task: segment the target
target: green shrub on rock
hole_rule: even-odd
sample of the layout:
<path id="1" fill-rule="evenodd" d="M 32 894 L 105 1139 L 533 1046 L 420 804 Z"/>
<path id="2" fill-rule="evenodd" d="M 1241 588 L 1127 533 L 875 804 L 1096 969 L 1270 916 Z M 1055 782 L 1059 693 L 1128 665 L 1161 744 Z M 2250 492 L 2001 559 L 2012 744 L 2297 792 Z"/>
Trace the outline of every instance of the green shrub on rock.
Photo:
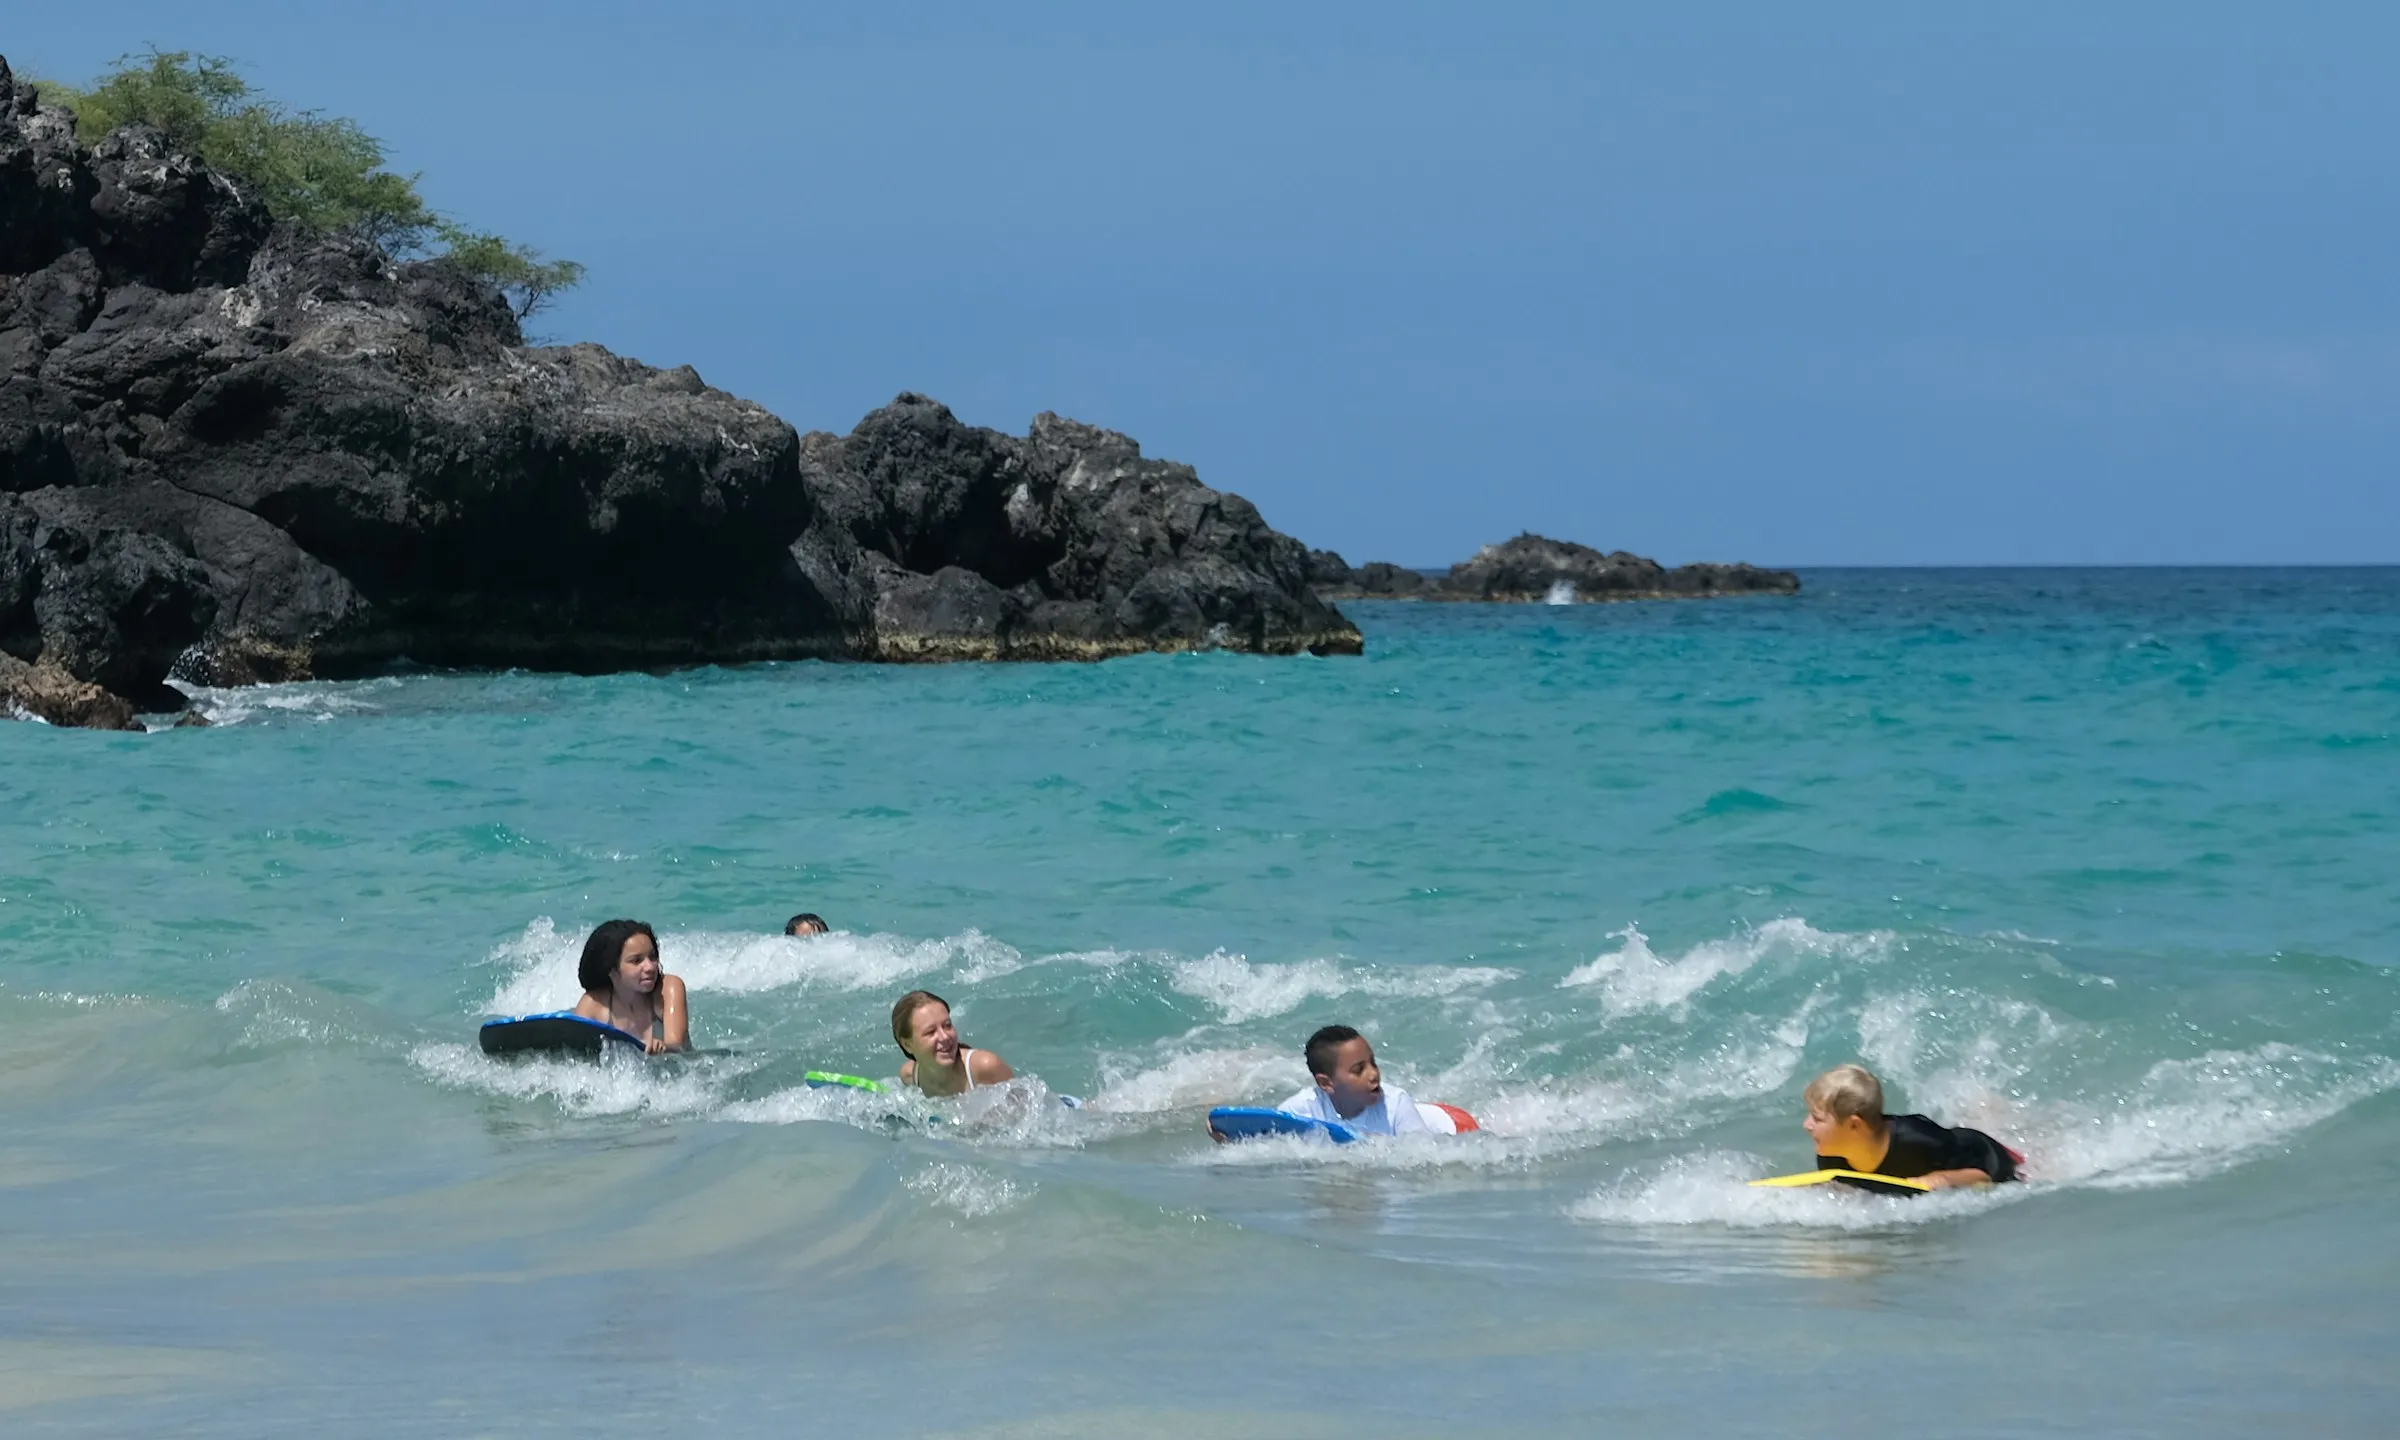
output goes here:
<path id="1" fill-rule="evenodd" d="M 36 81 L 42 99 L 73 112 L 80 141 L 87 147 L 126 124 L 145 124 L 160 130 L 171 144 L 250 188 L 274 217 L 309 229 L 357 234 L 397 255 L 442 254 L 501 289 L 523 319 L 581 280 L 585 268 L 576 261 L 546 259 L 540 251 L 461 226 L 430 209 L 417 190 L 417 177 L 387 170 L 383 145 L 351 119 L 286 108 L 254 92 L 227 59 L 156 49 L 120 59 L 116 67 L 85 88 Z"/>

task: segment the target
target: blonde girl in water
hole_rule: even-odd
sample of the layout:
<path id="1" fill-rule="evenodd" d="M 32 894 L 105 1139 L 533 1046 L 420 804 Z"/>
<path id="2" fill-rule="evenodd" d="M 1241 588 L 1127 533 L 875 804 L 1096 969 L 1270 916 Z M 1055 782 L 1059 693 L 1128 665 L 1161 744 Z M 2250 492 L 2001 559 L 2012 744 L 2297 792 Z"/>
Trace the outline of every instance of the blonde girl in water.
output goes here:
<path id="1" fill-rule="evenodd" d="M 948 1003 L 930 991 L 916 990 L 901 997 L 892 1010 L 892 1036 L 907 1057 L 900 1070 L 900 1081 L 931 1097 L 954 1096 L 1011 1079 L 1015 1073 L 1002 1057 L 987 1049 L 968 1047 L 960 1043 Z"/>
<path id="2" fill-rule="evenodd" d="M 578 981 L 584 993 L 574 1006 L 574 1014 L 610 1025 L 643 1040 L 650 1055 L 689 1048 L 685 982 L 662 971 L 656 934 L 646 922 L 620 918 L 600 925 L 587 940 L 578 967 Z"/>

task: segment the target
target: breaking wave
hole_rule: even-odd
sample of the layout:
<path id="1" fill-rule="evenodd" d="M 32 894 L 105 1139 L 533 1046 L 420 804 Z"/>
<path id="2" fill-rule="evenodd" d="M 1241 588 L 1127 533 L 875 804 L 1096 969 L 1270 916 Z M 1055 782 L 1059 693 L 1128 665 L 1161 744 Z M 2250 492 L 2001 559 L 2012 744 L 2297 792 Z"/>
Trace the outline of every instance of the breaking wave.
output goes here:
<path id="1" fill-rule="evenodd" d="M 1115 950 L 1029 954 L 976 930 L 932 939 L 841 932 L 803 939 L 703 931 L 666 933 L 661 951 L 692 988 L 705 1034 L 734 1032 L 731 1047 L 666 1063 L 494 1060 L 439 1038 L 413 1047 L 409 1063 L 434 1083 L 541 1107 L 564 1119 L 613 1116 L 758 1125 L 837 1124 L 887 1135 L 926 1134 L 968 1146 L 1099 1151 L 1130 1144 L 1201 1167 L 1329 1167 L 1393 1172 L 1600 1172 L 1565 1209 L 1576 1220 L 1608 1226 L 1863 1229 L 1926 1224 L 2061 1190 L 2185 1184 L 2242 1164 L 2369 1097 L 2400 1087 L 2400 1069 L 2366 1019 L 2357 1044 L 2299 1044 L 2264 1037 L 2278 1021 L 2232 1005 L 2199 1023 L 2129 1012 L 2114 978 L 2062 962 L 2055 942 L 2022 935 L 1828 931 L 1788 916 L 1671 948 L 1626 925 L 1591 959 L 1543 972 L 1541 965 L 1372 965 L 1329 956 L 1270 962 L 1218 950 L 1198 957 Z M 1897 1204 L 1855 1194 L 1753 1190 L 1746 1181 L 1806 1164 L 1796 1122 L 1800 1086 L 1821 1068 L 1855 1058 L 1877 1070 L 1900 1108 L 1986 1129 L 2031 1154 L 2025 1186 Z M 1200 1117 L 1215 1103 L 1271 1103 L 1306 1083 L 1295 1016 L 1328 1004 L 1371 1028 L 1391 1083 L 1475 1112 L 1484 1129 L 1470 1138 L 1330 1146 L 1295 1139 L 1210 1147 Z M 883 1002 L 917 985 L 942 989 L 972 1033 L 1007 1051 L 1021 1079 L 953 1102 L 803 1083 L 805 1067 L 891 1074 Z M 544 917 L 494 951 L 487 1014 L 558 1009 L 571 994 L 579 935 Z M 365 1034 L 333 999 L 244 986 L 219 1003 L 257 1037 Z M 934 1185 L 943 1197 L 984 1193 L 956 1177 Z M 979 1030 L 994 1015 L 1045 1036 Z M 983 1202 L 940 1200 L 965 1215 Z"/>

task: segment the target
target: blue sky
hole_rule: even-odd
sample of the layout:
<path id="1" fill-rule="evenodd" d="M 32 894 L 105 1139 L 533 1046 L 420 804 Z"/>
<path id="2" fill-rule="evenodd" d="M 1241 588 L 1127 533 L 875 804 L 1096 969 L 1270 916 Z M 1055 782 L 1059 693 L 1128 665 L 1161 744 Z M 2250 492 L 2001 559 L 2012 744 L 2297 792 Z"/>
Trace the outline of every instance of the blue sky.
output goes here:
<path id="1" fill-rule="evenodd" d="M 1257 502 L 1274 525 L 1351 557 L 1443 564 L 1522 528 L 1662 557 L 1792 564 L 2400 562 L 2400 285 L 2396 285 L 2399 9 L 2378 6 L 1554 5 L 1093 5 L 159 4 L 17 6 L 0 46 L 16 67 L 78 80 L 145 43 L 228 55 L 279 98 L 357 117 L 446 211 L 589 264 L 592 279 L 543 323 L 759 400 L 803 429 L 843 429 L 903 388 L 931 393 L 971 421 L 1017 431 L 1045 408 L 1115 428 Z"/>

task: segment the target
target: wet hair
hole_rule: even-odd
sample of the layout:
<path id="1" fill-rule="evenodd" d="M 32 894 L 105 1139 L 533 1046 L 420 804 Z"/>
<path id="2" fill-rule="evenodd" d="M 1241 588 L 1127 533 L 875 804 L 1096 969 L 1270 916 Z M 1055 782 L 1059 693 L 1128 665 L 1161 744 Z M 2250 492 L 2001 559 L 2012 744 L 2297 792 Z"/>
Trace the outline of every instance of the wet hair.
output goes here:
<path id="1" fill-rule="evenodd" d="M 630 919 L 613 919 L 596 928 L 586 942 L 578 966 L 578 981 L 585 993 L 600 996 L 608 995 L 613 991 L 612 978 L 626 943 L 636 935 L 648 936 L 655 950 L 658 944 L 656 933 L 648 923 Z"/>
<path id="2" fill-rule="evenodd" d="M 803 912 L 792 917 L 787 922 L 784 933 L 788 936 L 800 934 L 803 926 L 813 926 L 815 930 L 809 933 L 829 931 L 830 927 L 821 916 L 808 912 Z"/>
<path id="3" fill-rule="evenodd" d="M 1349 1041 L 1362 1038 L 1357 1030 L 1346 1025 L 1332 1024 L 1320 1028 L 1310 1036 L 1304 1048 L 1304 1056 L 1309 1072 L 1313 1076 L 1331 1074 L 1335 1052 Z"/>
<path id="4" fill-rule="evenodd" d="M 914 1012 L 927 1003 L 938 1003 L 949 1009 L 948 1002 L 938 995 L 926 990 L 913 990 L 902 996 L 895 1004 L 892 1013 L 892 1031 L 895 1042 L 911 1059 L 915 1058 L 906 1042 L 911 1030 Z"/>
<path id="5" fill-rule="evenodd" d="M 1884 1096 L 1881 1084 L 1873 1074 L 1859 1064 L 1845 1064 L 1825 1072 L 1811 1081 L 1804 1092 L 1804 1100 L 1810 1110 L 1837 1120 L 1855 1117 L 1879 1125 L 1884 1117 Z"/>

